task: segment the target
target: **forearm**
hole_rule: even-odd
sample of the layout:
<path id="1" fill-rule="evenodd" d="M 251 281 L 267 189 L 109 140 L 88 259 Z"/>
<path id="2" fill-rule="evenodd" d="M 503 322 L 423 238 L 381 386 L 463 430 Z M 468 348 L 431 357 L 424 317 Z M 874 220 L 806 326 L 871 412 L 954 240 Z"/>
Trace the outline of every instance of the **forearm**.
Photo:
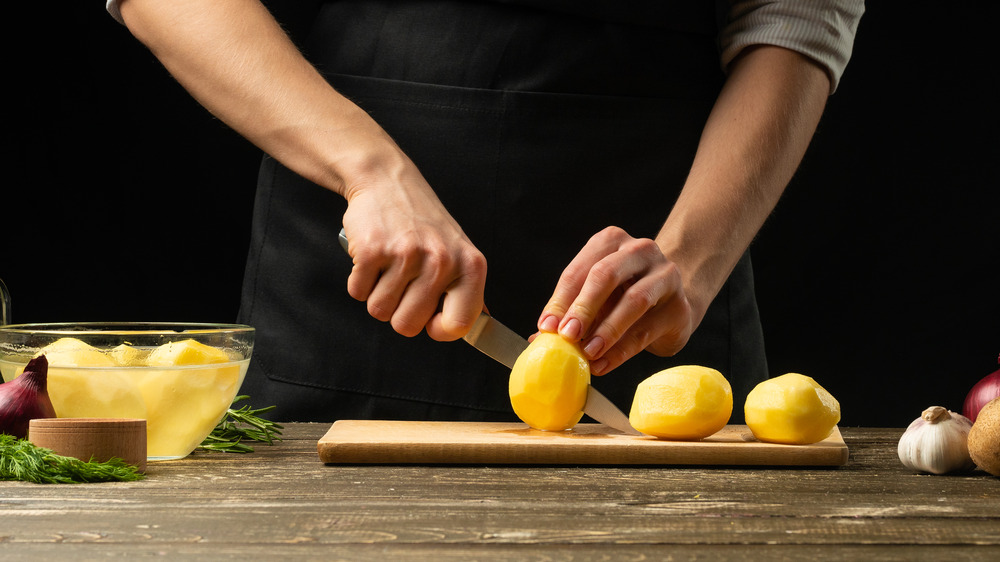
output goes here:
<path id="1" fill-rule="evenodd" d="M 130 31 L 154 53 L 172 75 L 210 112 L 269 154 L 304 177 L 346 196 L 351 183 L 361 181 L 377 166 L 400 162 L 404 158 L 386 134 L 358 107 L 335 91 L 305 59 L 264 7 L 256 0 L 122 0 L 121 9 L 122 17 Z"/>
<path id="2" fill-rule="evenodd" d="M 335 91 L 305 59 L 259 0 L 123 0 L 120 7 L 125 24 L 204 107 L 292 171 L 347 198 L 348 208 L 341 220 L 349 238 L 354 267 L 347 281 L 348 294 L 367 303 L 371 316 L 388 323 L 402 335 L 413 336 L 425 329 L 433 339 L 452 340 L 465 334 L 483 307 L 486 261 L 453 219 L 413 163 L 365 111 Z"/>
<path id="3" fill-rule="evenodd" d="M 679 266 L 685 293 L 690 301 L 697 324 L 776 204 L 802 158 L 820 119 L 829 91 L 829 79 L 823 70 L 801 55 L 778 47 L 761 46 L 749 50 L 733 63 L 729 77 L 707 122 L 687 181 L 656 241 L 665 255 Z"/>

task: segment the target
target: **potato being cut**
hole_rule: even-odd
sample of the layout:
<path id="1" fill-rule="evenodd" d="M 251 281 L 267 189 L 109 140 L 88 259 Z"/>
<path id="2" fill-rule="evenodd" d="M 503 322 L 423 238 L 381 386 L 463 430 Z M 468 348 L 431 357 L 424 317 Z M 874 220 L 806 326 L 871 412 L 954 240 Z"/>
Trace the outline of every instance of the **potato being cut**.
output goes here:
<path id="1" fill-rule="evenodd" d="M 532 428 L 550 431 L 561 431 L 572 428 L 582 418 L 590 382 L 590 367 L 579 346 L 554 333 L 540 333 L 528 346 L 514 364 L 509 381 L 509 393 L 512 406 L 517 416 Z"/>

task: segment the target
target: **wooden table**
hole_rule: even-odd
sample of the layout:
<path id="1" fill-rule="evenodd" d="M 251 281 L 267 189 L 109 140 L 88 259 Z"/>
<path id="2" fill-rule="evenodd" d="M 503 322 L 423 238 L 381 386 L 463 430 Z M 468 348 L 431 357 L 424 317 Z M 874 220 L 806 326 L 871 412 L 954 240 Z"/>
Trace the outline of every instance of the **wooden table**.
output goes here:
<path id="1" fill-rule="evenodd" d="M 145 481 L 86 485 L 43 485 L 0 481 L 0 560 L 144 558 L 370 560 L 676 560 L 732 558 L 752 560 L 809 559 L 867 560 L 878 559 L 1000 560 L 1000 479 L 986 475 L 934 476 L 913 473 L 901 466 L 894 451 L 902 429 L 841 428 L 852 455 L 845 467 L 818 469 L 689 467 L 431 466 L 329 466 L 319 463 L 315 445 L 329 424 L 289 424 L 283 442 L 247 455 L 197 453 L 181 461 L 151 463 Z"/>

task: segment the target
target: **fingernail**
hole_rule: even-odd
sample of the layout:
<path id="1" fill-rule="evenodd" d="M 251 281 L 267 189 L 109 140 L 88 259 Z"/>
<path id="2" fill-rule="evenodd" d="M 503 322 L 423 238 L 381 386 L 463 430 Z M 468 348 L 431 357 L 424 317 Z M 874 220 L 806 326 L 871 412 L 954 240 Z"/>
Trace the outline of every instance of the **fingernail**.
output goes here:
<path id="1" fill-rule="evenodd" d="M 582 324 L 577 318 L 571 318 L 563 323 L 563 324 L 559 329 L 559 333 L 564 337 L 572 341 L 578 340 L 582 334 Z"/>
<path id="2" fill-rule="evenodd" d="M 539 330 L 546 332 L 556 332 L 558 329 L 558 318 L 552 314 L 548 314 L 543 317 L 539 323 Z"/>
<path id="3" fill-rule="evenodd" d="M 591 369 L 591 374 L 595 376 L 599 376 L 603 375 L 608 366 L 609 363 L 607 359 L 601 358 L 591 363 L 590 367 Z"/>
<path id="4" fill-rule="evenodd" d="M 599 336 L 595 336 L 589 340 L 583 349 L 584 352 L 588 357 L 593 358 L 599 356 L 604 346 L 604 340 Z"/>

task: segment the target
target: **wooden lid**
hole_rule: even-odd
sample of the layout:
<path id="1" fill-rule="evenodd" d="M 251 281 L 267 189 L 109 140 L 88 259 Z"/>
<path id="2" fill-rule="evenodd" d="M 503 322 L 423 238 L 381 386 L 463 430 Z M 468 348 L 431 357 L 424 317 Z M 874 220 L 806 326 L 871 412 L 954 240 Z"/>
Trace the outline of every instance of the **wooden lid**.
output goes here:
<path id="1" fill-rule="evenodd" d="M 145 419 L 79 418 L 47 418 L 29 420 L 28 439 L 37 446 L 47 448 L 60 455 L 73 457 L 86 461 L 105 462 L 114 457 L 120 458 L 127 463 L 137 467 L 140 472 L 145 472 L 147 452 Z"/>

